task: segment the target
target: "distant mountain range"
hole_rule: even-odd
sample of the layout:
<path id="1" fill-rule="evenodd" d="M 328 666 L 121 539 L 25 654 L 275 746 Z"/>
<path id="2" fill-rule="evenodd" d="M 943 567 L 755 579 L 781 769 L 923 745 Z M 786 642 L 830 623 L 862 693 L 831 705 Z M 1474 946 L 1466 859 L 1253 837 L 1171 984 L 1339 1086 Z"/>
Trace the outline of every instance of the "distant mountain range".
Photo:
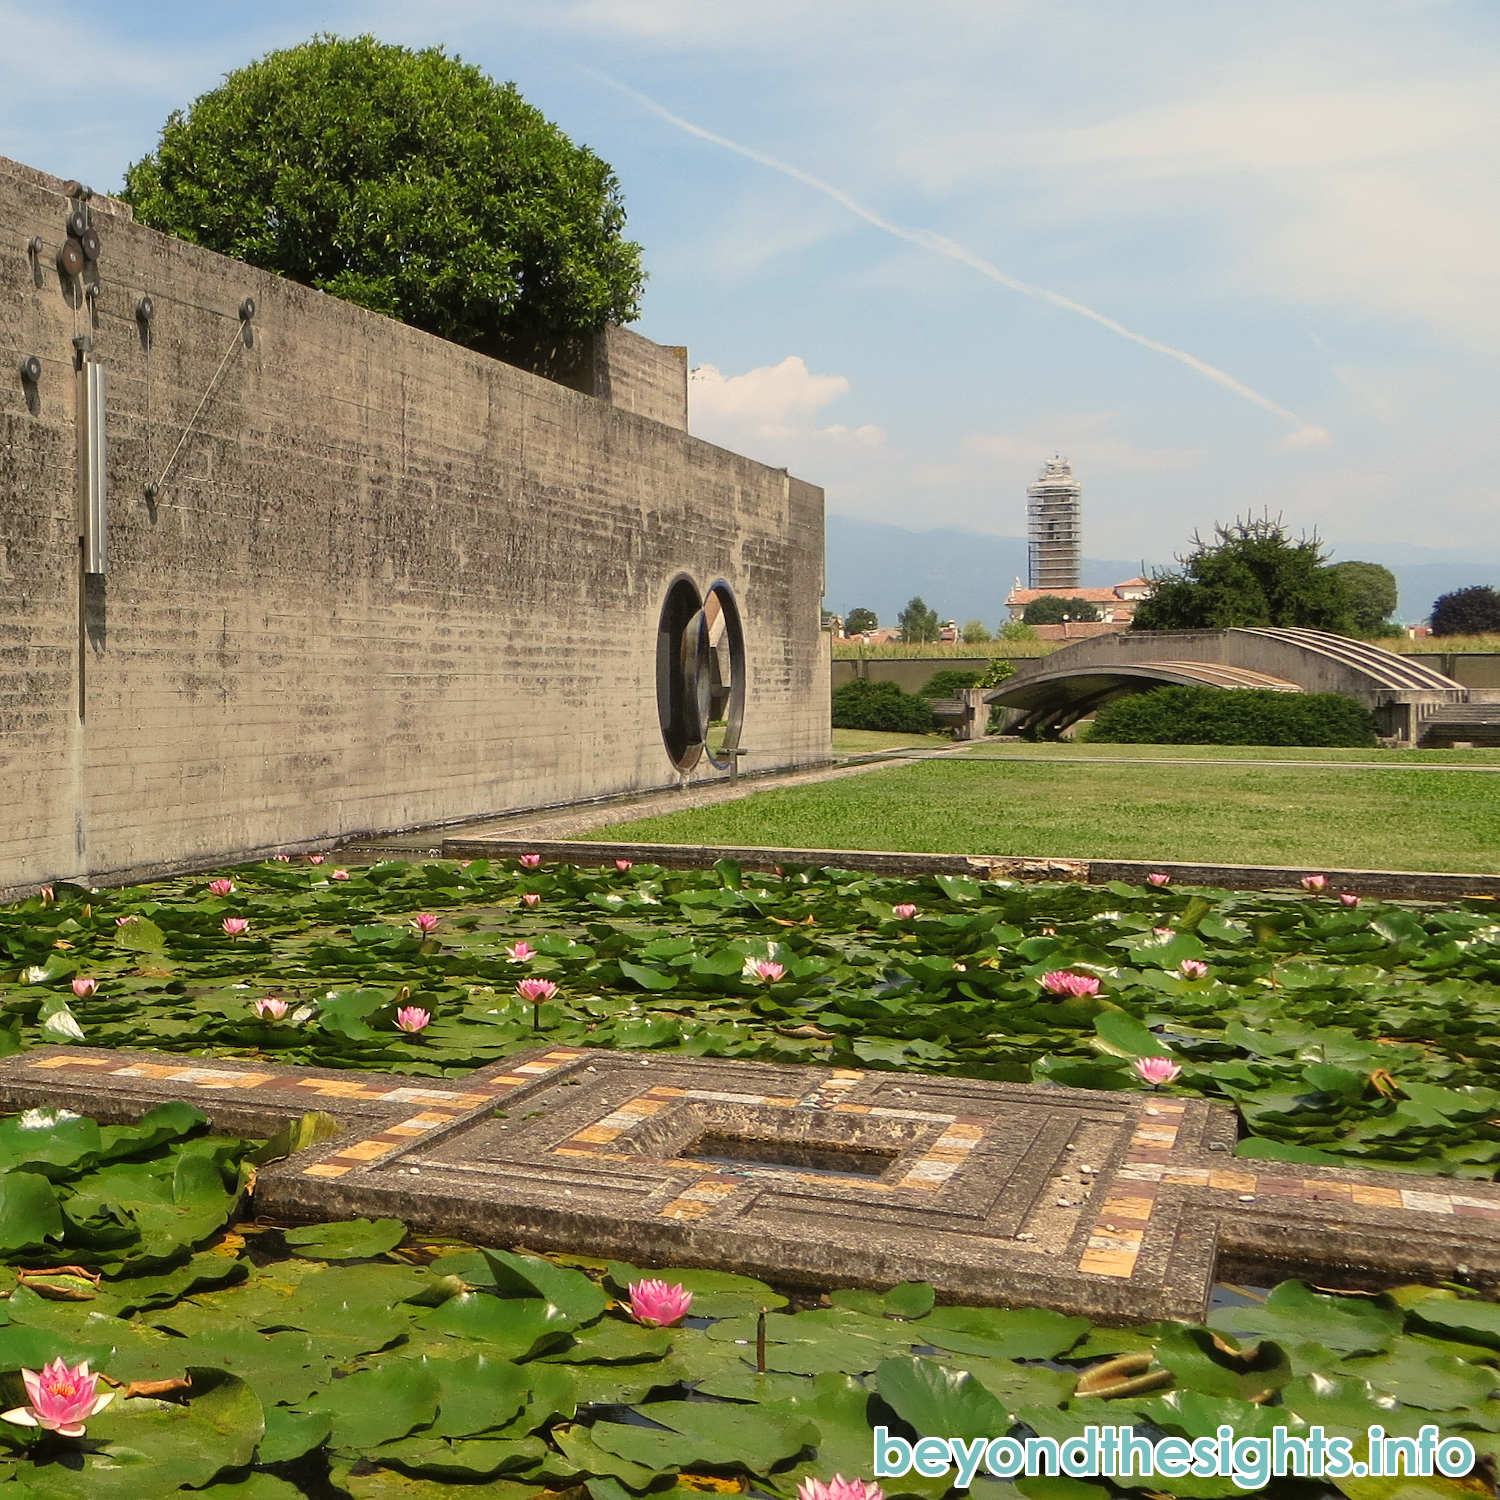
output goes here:
<path id="1" fill-rule="evenodd" d="M 1017 578 L 1026 581 L 1027 545 L 1025 539 L 945 529 L 918 531 L 830 513 L 826 529 L 826 607 L 842 614 L 859 605 L 874 609 L 882 625 L 893 625 L 910 598 L 918 595 L 944 619 L 980 619 L 992 630 L 1006 618 L 1004 600 Z M 1382 563 L 1396 575 L 1400 598 L 1396 618 L 1415 623 L 1425 619 L 1435 597 L 1476 583 L 1500 587 L 1500 551 L 1424 548 L 1352 543 L 1333 549 L 1334 559 Z M 1141 573 L 1173 566 L 1170 556 L 1127 559 L 1084 558 L 1082 586 L 1108 586 Z"/>

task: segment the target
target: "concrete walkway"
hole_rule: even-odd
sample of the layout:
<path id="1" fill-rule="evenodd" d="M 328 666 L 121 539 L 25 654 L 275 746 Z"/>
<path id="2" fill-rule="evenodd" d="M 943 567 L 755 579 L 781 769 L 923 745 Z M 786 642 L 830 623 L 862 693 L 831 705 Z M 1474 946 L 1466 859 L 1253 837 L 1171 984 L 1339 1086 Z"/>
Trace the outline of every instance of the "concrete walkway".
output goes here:
<path id="1" fill-rule="evenodd" d="M 886 1287 L 905 1280 L 928 1280 L 949 1301 L 1047 1307 L 1100 1319 L 1203 1318 L 1216 1276 L 1269 1283 L 1289 1274 L 1365 1289 L 1412 1280 L 1464 1280 L 1488 1292 L 1500 1283 L 1500 1184 L 1234 1158 L 1234 1113 L 1199 1097 L 984 1082 L 976 1079 L 542 1046 L 455 1080 L 285 1067 L 262 1062 L 62 1047 L 36 1049 L 0 1062 L 0 1105 L 84 1107 L 102 1119 L 135 1119 L 163 1099 L 190 1100 L 220 1129 L 267 1135 L 309 1109 L 333 1114 L 342 1133 L 258 1174 L 253 1210 L 281 1221 L 395 1216 L 416 1230 L 492 1244 L 739 1271 L 785 1285 Z"/>

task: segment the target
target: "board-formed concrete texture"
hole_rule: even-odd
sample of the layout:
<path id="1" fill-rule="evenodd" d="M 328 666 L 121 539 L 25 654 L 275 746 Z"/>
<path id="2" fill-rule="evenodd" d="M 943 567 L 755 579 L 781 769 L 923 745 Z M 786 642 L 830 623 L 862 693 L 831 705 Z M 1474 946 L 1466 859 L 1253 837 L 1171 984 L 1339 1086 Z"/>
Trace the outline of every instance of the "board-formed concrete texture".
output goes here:
<path id="1" fill-rule="evenodd" d="M 543 1047 L 454 1081 L 72 1048 L 45 1048 L 0 1062 L 0 1106 L 85 1108 L 103 1118 L 134 1118 L 160 1099 L 190 1099 L 222 1127 L 266 1134 L 310 1108 L 332 1114 L 344 1128 L 337 1137 L 260 1172 L 253 1207 L 272 1220 L 396 1216 L 423 1232 L 458 1234 L 483 1243 L 744 1271 L 784 1285 L 885 1287 L 906 1279 L 930 1280 L 947 1301 L 1052 1307 L 1107 1320 L 1203 1316 L 1215 1274 L 1271 1279 L 1287 1273 L 1363 1287 L 1419 1278 L 1463 1278 L 1486 1290 L 1500 1285 L 1500 1185 L 1404 1174 L 1301 1167 L 1233 1158 L 1233 1113 L 1209 1102 L 1147 1092 L 1111 1093 L 927 1076 Z"/>
<path id="2" fill-rule="evenodd" d="M 820 631 L 823 549 L 822 490 L 687 434 L 685 351 L 608 329 L 592 352 L 591 397 L 134 223 L 122 203 L 67 198 L 59 181 L 0 158 L 0 800 L 0 897 L 54 878 L 121 879 L 347 837 L 679 784 L 657 717 L 657 627 L 668 588 L 684 575 L 701 595 L 723 580 L 745 624 L 744 768 L 799 766 L 829 758 L 826 642 Z M 80 575 L 76 339 L 88 340 L 105 373 L 106 572 Z M 72 211 L 89 212 L 101 241 L 97 260 L 70 278 L 57 265 Z M 36 380 L 19 374 L 29 355 L 41 364 Z M 702 761 L 692 779 L 725 775 Z"/>

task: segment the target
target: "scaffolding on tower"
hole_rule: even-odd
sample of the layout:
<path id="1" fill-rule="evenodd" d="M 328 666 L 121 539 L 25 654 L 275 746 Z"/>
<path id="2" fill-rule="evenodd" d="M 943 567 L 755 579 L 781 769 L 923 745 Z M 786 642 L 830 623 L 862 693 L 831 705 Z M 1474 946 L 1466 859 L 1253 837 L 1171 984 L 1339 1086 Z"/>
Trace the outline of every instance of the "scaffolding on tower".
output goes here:
<path id="1" fill-rule="evenodd" d="M 1038 479 L 1028 486 L 1029 587 L 1049 592 L 1076 589 L 1080 582 L 1081 560 L 1081 483 L 1074 477 L 1069 460 L 1055 454 L 1044 466 Z"/>

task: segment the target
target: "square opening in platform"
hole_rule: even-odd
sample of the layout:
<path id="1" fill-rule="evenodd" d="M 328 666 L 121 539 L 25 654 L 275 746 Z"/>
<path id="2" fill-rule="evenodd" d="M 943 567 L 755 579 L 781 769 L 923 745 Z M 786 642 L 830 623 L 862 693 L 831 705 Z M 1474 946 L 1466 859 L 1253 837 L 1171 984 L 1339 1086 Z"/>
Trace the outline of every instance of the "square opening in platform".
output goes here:
<path id="1" fill-rule="evenodd" d="M 847 1144 L 732 1134 L 723 1132 L 709 1132 L 701 1135 L 680 1153 L 683 1158 L 710 1164 L 752 1169 L 791 1170 L 834 1177 L 879 1178 L 897 1161 L 899 1152 Z"/>

